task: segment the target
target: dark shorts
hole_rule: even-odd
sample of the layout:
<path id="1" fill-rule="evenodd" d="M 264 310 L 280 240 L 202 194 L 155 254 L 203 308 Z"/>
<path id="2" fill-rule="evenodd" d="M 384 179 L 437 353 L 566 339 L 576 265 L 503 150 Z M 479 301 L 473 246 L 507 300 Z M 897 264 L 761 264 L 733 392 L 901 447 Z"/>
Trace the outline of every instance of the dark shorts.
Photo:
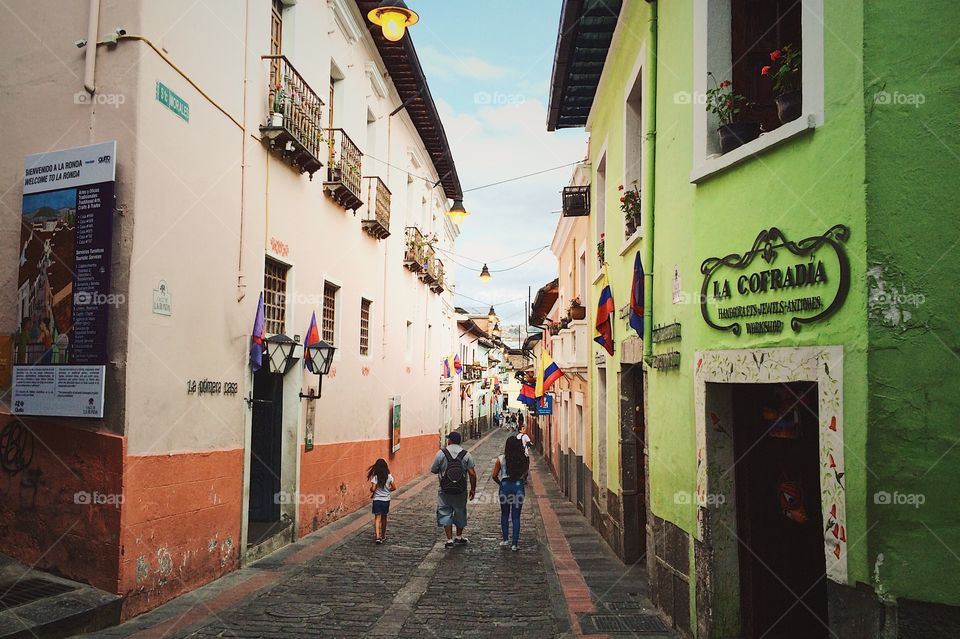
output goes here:
<path id="1" fill-rule="evenodd" d="M 373 500 L 372 505 L 372 513 L 375 515 L 385 515 L 389 513 L 390 501 L 382 500 Z"/>

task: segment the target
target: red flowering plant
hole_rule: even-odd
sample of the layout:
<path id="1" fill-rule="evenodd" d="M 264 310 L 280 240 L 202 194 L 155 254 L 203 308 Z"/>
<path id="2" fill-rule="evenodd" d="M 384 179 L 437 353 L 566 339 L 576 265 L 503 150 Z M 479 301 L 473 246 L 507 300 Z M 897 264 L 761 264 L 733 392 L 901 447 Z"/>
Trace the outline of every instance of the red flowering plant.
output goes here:
<path id="1" fill-rule="evenodd" d="M 799 49 L 795 49 L 789 44 L 773 51 L 769 54 L 772 64 L 763 66 L 760 72 L 761 76 L 772 78 L 773 84 L 773 91 L 776 96 L 781 96 L 787 93 L 800 90 L 801 84 L 801 53 Z"/>
<path id="2" fill-rule="evenodd" d="M 618 190 L 623 192 L 620 198 L 620 208 L 624 216 L 626 229 L 628 236 L 633 234 L 639 226 L 641 222 L 641 202 L 639 189 L 634 183 L 633 190 L 625 190 L 624 185 L 619 185 Z"/>
<path id="3" fill-rule="evenodd" d="M 716 114 L 720 126 L 731 124 L 736 121 L 743 108 L 748 105 L 747 97 L 733 92 L 731 80 L 724 80 L 718 83 L 712 73 L 707 72 L 714 86 L 706 91 L 706 107 L 709 112 Z"/>

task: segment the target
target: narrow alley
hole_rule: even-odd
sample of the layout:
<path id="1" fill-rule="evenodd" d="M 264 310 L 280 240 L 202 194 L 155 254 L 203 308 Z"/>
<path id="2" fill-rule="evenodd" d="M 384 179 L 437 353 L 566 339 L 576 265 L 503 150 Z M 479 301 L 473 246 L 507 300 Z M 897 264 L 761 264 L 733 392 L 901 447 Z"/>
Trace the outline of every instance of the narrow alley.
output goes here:
<path id="1" fill-rule="evenodd" d="M 489 471 L 508 433 L 496 430 L 467 445 L 477 464 L 479 482 L 475 501 L 469 505 L 468 545 L 446 550 L 435 519 L 436 477 L 428 474 L 402 487 L 390 513 L 386 545 L 374 546 L 368 506 L 264 559 L 116 627 L 84 637 L 151 639 L 182 637 L 427 637 L 431 638 L 628 636 L 672 637 L 648 600 L 643 560 L 631 566 L 622 564 L 562 495 L 544 465 L 536 461 L 522 518 L 520 552 L 499 547 L 499 502 Z"/>

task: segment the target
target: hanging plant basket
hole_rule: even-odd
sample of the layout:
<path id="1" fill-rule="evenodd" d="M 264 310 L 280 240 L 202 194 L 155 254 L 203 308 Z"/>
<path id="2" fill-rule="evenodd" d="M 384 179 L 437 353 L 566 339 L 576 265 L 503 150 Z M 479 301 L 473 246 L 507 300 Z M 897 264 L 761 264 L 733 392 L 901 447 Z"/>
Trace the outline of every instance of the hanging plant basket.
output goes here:
<path id="1" fill-rule="evenodd" d="M 718 128 L 721 152 L 725 154 L 758 137 L 760 132 L 760 125 L 756 122 L 736 122 L 722 125 Z"/>
<path id="2" fill-rule="evenodd" d="M 570 306 L 570 315 L 571 319 L 576 320 L 581 320 L 585 319 L 586 315 L 586 308 L 581 305 L 577 306 Z"/>

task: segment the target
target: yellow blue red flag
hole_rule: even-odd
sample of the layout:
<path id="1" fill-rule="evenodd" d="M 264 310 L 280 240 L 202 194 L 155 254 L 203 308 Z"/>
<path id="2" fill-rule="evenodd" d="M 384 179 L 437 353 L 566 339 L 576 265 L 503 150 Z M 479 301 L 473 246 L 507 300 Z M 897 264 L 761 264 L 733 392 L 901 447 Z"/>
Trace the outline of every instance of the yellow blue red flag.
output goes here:
<path id="1" fill-rule="evenodd" d="M 595 334 L 594 341 L 602 346 L 610 355 L 614 355 L 613 330 L 613 322 L 615 314 L 615 307 L 608 277 L 605 271 L 602 282 L 603 286 L 599 299 L 595 327 Z"/>

